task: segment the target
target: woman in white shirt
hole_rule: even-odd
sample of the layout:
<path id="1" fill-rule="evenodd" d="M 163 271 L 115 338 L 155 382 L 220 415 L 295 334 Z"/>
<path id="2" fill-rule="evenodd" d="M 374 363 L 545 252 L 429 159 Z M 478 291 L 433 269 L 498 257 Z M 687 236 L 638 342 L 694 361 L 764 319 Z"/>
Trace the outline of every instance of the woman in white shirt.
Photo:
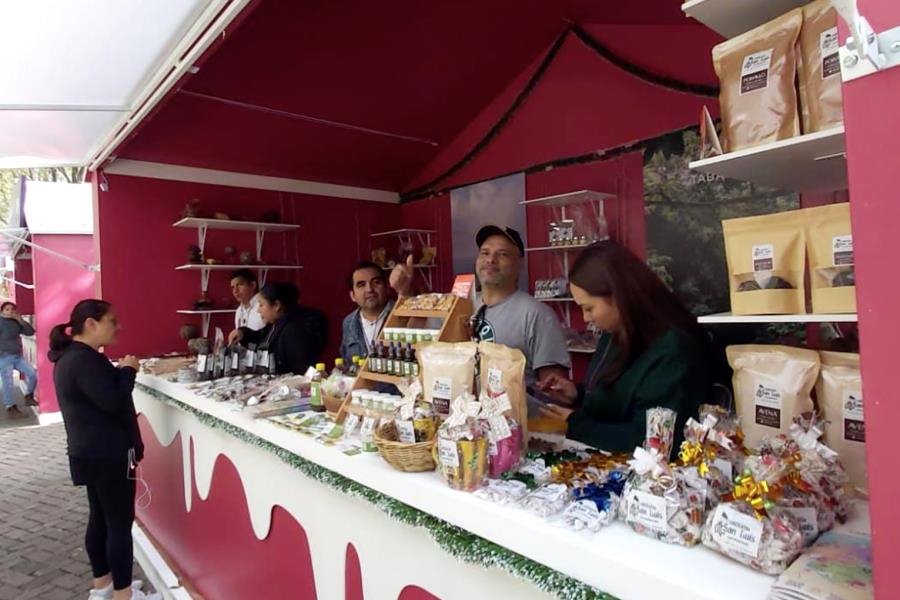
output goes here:
<path id="1" fill-rule="evenodd" d="M 230 283 L 233 296 L 238 301 L 239 305 L 235 312 L 235 330 L 244 327 L 254 330 L 261 330 L 265 325 L 258 311 L 258 284 L 256 276 L 251 269 L 243 268 L 232 273 Z"/>

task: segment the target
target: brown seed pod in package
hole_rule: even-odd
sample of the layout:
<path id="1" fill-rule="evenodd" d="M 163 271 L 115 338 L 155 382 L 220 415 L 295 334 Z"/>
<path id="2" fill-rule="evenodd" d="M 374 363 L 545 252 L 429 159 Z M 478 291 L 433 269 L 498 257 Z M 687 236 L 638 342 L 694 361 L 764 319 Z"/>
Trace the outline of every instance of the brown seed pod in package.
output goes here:
<path id="1" fill-rule="evenodd" d="M 820 366 L 819 353 L 810 350 L 778 345 L 734 345 L 726 348 L 727 359 L 734 372 L 733 380 L 736 408 L 745 437 L 745 443 L 748 448 L 756 448 L 763 438 L 778 433 L 787 433 L 794 417 L 815 409 L 810 394 L 816 382 Z"/>
<path id="2" fill-rule="evenodd" d="M 528 423 L 527 404 L 527 398 L 524 381 L 524 375 L 526 364 L 526 358 L 520 350 L 489 342 L 479 342 L 481 392 L 493 396 L 498 393 L 506 393 L 508 397 L 512 408 L 507 415 L 516 421 L 522 429 L 524 443 L 527 443 L 527 427 Z"/>
<path id="3" fill-rule="evenodd" d="M 777 314 L 801 314 L 806 312 L 805 293 L 805 235 L 801 210 L 778 213 L 722 221 L 728 270 L 732 313 L 736 315 Z"/>
<path id="4" fill-rule="evenodd" d="M 827 422 L 823 440 L 824 444 L 838 453 L 854 487 L 865 490 L 867 486 L 866 453 L 865 446 L 865 424 L 861 374 L 858 354 L 822 351 L 820 355 L 821 361 L 821 372 L 816 386 L 817 398 L 823 417 Z"/>
<path id="5" fill-rule="evenodd" d="M 812 304 L 813 313 L 853 313 L 857 312 L 856 299 L 854 256 L 849 203 L 845 202 L 806 209 L 802 210 L 806 234 Z"/>
<path id="6" fill-rule="evenodd" d="M 804 133 L 811 133 L 835 127 L 843 122 L 837 14 L 829 0 L 816 0 L 802 7 L 803 23 L 798 44 L 799 54 L 798 63 L 799 95 L 802 118 L 802 128 Z"/>
<path id="7" fill-rule="evenodd" d="M 712 52 L 714 67 L 720 82 L 719 98 L 725 147 L 728 152 L 790 138 L 801 134 L 795 84 L 796 70 L 796 44 L 803 20 L 802 9 L 796 9 L 772 21 L 717 45 Z"/>

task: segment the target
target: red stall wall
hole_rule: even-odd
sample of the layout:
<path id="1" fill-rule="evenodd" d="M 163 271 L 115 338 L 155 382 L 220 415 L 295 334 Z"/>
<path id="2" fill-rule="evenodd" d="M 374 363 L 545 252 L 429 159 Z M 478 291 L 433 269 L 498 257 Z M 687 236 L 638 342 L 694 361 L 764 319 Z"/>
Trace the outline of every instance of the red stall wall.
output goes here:
<path id="1" fill-rule="evenodd" d="M 115 354 L 133 353 L 144 356 L 185 349 L 178 332 L 182 323 L 199 322 L 199 317 L 175 314 L 178 309 L 189 309 L 200 294 L 200 272 L 173 270 L 187 261 L 187 247 L 197 243 L 197 229 L 172 228 L 188 200 L 200 198 L 203 217 L 222 211 L 235 218 L 260 219 L 267 211 L 279 211 L 283 222 L 300 224 L 298 233 L 266 233 L 262 257 L 268 264 L 302 264 L 303 271 L 269 272 L 269 280 L 292 279 L 301 289 L 301 303 L 326 311 L 330 324 L 330 344 L 323 358 L 328 361 L 336 356 L 340 342 L 342 318 L 353 309 L 344 281 L 349 269 L 360 259 L 369 257 L 369 234 L 399 226 L 399 207 L 389 204 L 126 176 L 108 175 L 109 192 L 97 191 L 99 244 L 103 258 L 118 267 L 102 271 L 102 297 L 115 305 L 123 327 Z M 225 245 L 254 252 L 255 244 L 253 232 L 208 231 L 205 250 L 208 257 L 222 258 Z M 208 296 L 218 303 L 231 302 L 227 272 L 211 273 Z M 233 326 L 233 315 L 214 315 L 211 328 L 219 325 L 226 334 Z"/>

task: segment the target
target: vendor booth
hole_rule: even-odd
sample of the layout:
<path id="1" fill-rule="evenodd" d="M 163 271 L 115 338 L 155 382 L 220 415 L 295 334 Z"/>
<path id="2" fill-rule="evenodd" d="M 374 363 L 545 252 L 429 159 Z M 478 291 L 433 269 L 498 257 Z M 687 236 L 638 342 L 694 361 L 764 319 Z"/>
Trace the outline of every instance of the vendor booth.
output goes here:
<path id="1" fill-rule="evenodd" d="M 890 597 L 899 586 L 900 530 L 891 507 L 900 490 L 891 473 L 894 376 L 891 350 L 900 324 L 891 265 L 900 248 L 893 224 L 900 211 L 891 191 L 900 151 L 896 61 L 900 7 L 889 0 L 846 2 L 839 18 L 826 2 L 745 0 L 740 8 L 725 0 L 610 2 L 260 2 L 225 2 L 154 84 L 90 158 L 95 227 L 87 263 L 99 256 L 95 293 L 112 304 L 123 327 L 113 354 L 149 358 L 133 393 L 146 450 L 138 490 L 138 521 L 149 542 L 174 572 L 168 588 L 206 598 L 703 598 L 827 597 L 820 581 L 838 597 Z M 671 460 L 706 477 L 717 459 L 727 488 L 692 500 L 688 484 L 654 495 L 656 479 L 626 457 L 593 453 L 560 441 L 559 428 L 516 407 L 525 385 L 486 366 L 491 349 L 478 349 L 485 387 L 513 397 L 512 407 L 471 407 L 453 393 L 426 441 L 412 427 L 420 406 L 406 384 L 420 377 L 426 401 L 453 374 L 429 372 L 428 342 L 462 343 L 476 307 L 466 286 L 476 253 L 475 232 L 486 223 L 521 231 L 527 265 L 519 287 L 547 305 L 565 328 L 573 379 L 581 382 L 599 340 L 571 295 L 566 277 L 580 249 L 609 238 L 647 262 L 708 328 L 734 372 L 733 401 L 744 432 L 705 423 L 694 458 L 675 447 Z M 418 295 L 397 303 L 380 337 L 391 355 L 372 354 L 336 383 L 327 412 L 298 412 L 320 391 L 318 375 L 274 381 L 236 352 L 218 372 L 216 350 L 185 356 L 187 339 L 227 334 L 235 326 L 229 274 L 249 268 L 261 282 L 290 281 L 299 286 L 301 305 L 322 310 L 330 323 L 323 363 L 338 357 L 344 317 L 353 310 L 345 280 L 356 262 L 371 259 L 388 271 L 411 255 Z M 771 486 L 735 456 L 708 449 L 715 431 L 740 446 L 779 432 L 791 451 L 770 450 L 792 475 Z M 442 437 L 455 418 L 488 421 L 521 437 L 491 437 L 491 457 L 502 455 L 501 441 L 531 436 L 537 446 L 516 445 L 516 464 L 494 470 L 486 444 Z M 863 381 L 836 391 L 825 375 L 836 353 L 857 362 L 837 367 Z M 841 427 L 801 420 L 815 386 L 819 415 Z M 571 508 L 583 488 L 599 492 L 586 514 Z M 785 386 L 770 392 L 747 372 Z M 815 27 L 816 41 L 808 52 L 802 40 Z M 813 4 L 822 7 L 824 25 L 810 16 Z M 380 437 L 389 420 L 397 440 Z M 411 428 L 402 455 L 403 421 Z M 403 383 L 398 393 L 378 386 Z"/>

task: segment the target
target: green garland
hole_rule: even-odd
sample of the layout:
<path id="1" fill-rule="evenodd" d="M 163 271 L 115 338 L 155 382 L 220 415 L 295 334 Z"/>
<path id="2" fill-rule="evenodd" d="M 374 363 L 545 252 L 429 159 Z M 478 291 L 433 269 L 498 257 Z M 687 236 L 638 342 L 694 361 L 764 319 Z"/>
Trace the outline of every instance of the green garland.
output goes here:
<path id="1" fill-rule="evenodd" d="M 160 401 L 193 415 L 206 426 L 223 431 L 247 443 L 276 455 L 279 459 L 313 479 L 338 491 L 365 499 L 392 518 L 407 525 L 424 528 L 443 550 L 457 558 L 470 563 L 500 568 L 546 592 L 567 600 L 617 600 L 612 596 L 579 581 L 421 511 L 336 473 L 227 422 L 221 420 L 145 385 L 137 383 L 137 387 Z"/>

